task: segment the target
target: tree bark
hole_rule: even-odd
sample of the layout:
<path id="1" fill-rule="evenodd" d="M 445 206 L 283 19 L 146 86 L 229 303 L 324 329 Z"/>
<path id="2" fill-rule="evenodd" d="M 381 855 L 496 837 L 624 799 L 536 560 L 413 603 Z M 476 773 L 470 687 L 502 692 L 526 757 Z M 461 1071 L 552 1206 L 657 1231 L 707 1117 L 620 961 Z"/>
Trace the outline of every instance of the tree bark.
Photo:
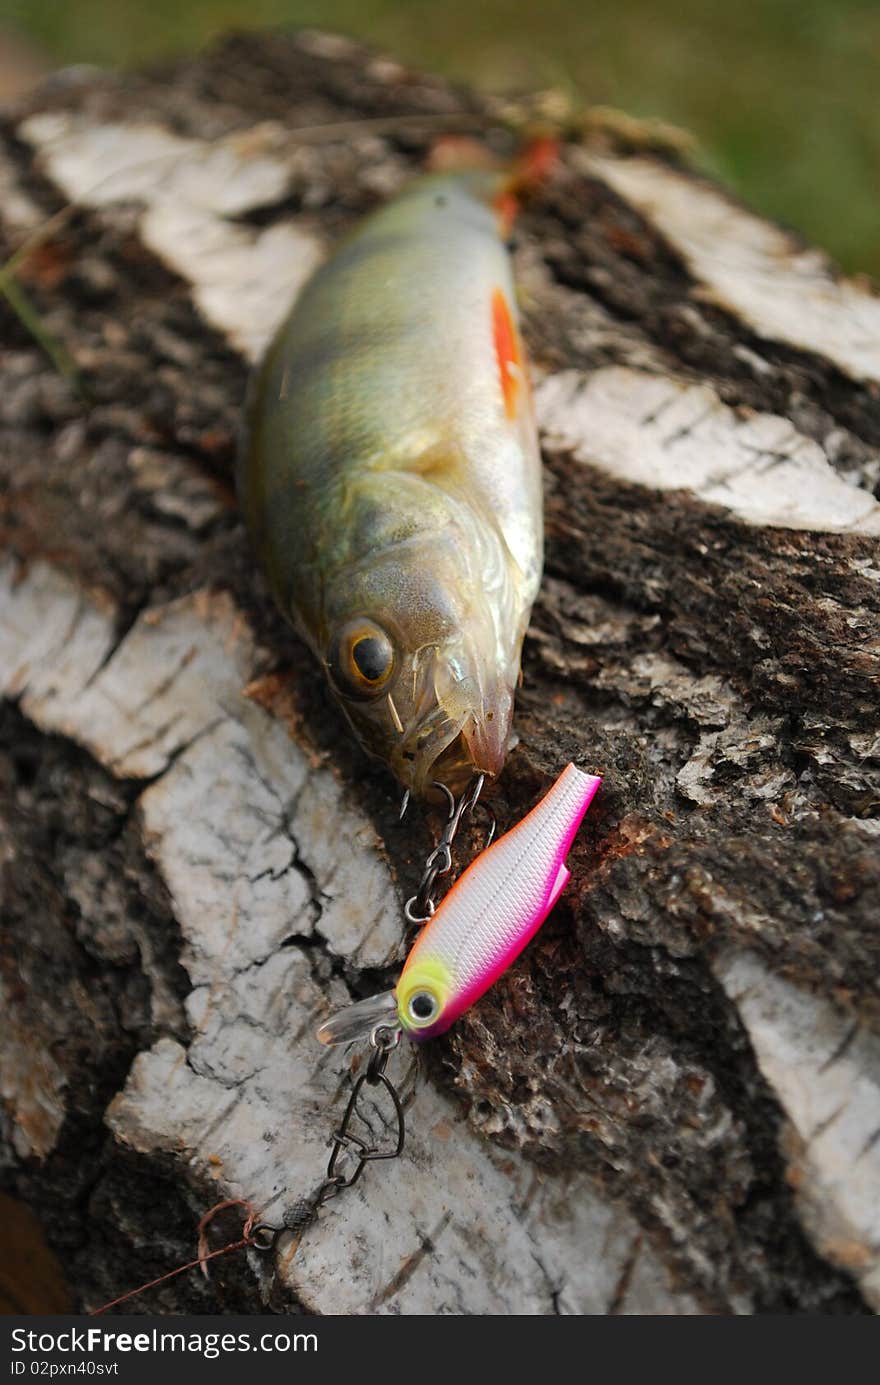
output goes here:
<path id="1" fill-rule="evenodd" d="M 371 1169 L 301 1237 L 267 1258 L 248 1250 L 174 1279 L 125 1306 L 131 1312 L 303 1310 L 320 1313 L 650 1313 L 867 1312 L 880 1306 L 880 1007 L 877 918 L 880 300 L 787 232 L 760 219 L 625 121 L 586 121 L 517 225 L 515 252 L 546 464 L 547 566 L 525 651 L 516 748 L 492 797 L 502 825 L 521 816 L 570 757 L 605 782 L 572 855 L 572 887 L 524 957 L 443 1041 L 392 1058 L 409 1105 L 406 1156 Z M 271 1220 L 321 1179 L 352 1056 L 318 1049 L 312 1032 L 331 1006 L 389 983 L 405 949 L 402 909 L 438 823 L 415 813 L 401 826 L 392 781 L 355 747 L 310 658 L 274 611 L 243 534 L 230 483 L 246 372 L 315 263 L 346 226 L 416 173 L 438 128 L 473 126 L 503 143 L 496 105 L 321 34 L 232 38 L 198 59 L 136 78 L 78 69 L 55 78 L 2 125 L 0 225 L 7 255 L 28 242 L 16 279 L 78 370 L 86 399 L 3 309 L 0 796 L 3 878 L 0 1166 L 4 1188 L 35 1208 L 80 1307 L 93 1307 L 193 1257 L 198 1217 L 221 1199 L 246 1198 Z M 217 1218 L 212 1245 L 239 1235 L 241 1209 Z M 352 127 L 309 143 L 296 130 L 339 122 Z"/>

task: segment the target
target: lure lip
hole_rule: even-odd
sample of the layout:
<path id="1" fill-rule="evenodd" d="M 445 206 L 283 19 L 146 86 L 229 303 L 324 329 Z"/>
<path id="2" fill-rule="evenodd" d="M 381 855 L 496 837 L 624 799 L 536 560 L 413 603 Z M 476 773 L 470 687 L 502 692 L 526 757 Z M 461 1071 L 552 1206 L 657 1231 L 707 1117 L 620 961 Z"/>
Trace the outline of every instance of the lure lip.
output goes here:
<path id="1" fill-rule="evenodd" d="M 316 1033 L 317 1040 L 326 1047 L 344 1044 L 367 1037 L 379 1026 L 397 1027 L 397 1011 L 396 990 L 390 990 L 358 1001 L 336 1012 L 321 1024 Z"/>

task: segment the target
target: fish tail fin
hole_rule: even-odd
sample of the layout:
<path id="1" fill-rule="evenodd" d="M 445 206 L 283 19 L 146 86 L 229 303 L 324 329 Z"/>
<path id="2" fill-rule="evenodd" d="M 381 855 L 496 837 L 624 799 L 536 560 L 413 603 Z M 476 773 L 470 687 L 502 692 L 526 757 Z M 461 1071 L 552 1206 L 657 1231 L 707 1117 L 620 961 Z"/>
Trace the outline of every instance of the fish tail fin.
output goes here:
<path id="1" fill-rule="evenodd" d="M 548 907 L 548 912 L 554 907 L 559 898 L 566 886 L 570 878 L 570 872 L 564 862 L 560 867 L 552 887 Z"/>

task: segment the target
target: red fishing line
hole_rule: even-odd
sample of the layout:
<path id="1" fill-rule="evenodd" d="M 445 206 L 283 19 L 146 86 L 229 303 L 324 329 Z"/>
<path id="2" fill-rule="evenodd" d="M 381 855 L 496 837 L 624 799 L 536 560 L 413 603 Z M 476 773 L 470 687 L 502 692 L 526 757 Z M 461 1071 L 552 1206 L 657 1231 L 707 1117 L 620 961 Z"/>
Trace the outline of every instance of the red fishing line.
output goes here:
<path id="1" fill-rule="evenodd" d="M 137 1287 L 91 1311 L 87 1316 L 99 1316 L 110 1309 L 135 1297 L 160 1284 L 200 1265 L 207 1278 L 206 1265 L 208 1261 L 254 1245 L 251 1233 L 257 1215 L 251 1203 L 244 1199 L 231 1199 L 220 1202 L 206 1212 L 198 1224 L 198 1254 L 197 1258 Z M 243 1228 L 242 1238 L 214 1251 L 207 1251 L 206 1227 L 217 1213 L 234 1206 L 241 1206 L 247 1208 L 247 1216 Z"/>

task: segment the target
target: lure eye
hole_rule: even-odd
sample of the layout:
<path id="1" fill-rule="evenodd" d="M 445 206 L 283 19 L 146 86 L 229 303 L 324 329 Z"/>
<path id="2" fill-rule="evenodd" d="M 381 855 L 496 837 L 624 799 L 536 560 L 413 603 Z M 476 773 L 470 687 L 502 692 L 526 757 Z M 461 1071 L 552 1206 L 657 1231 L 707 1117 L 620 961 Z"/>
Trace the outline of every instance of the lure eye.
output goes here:
<path id="1" fill-rule="evenodd" d="M 430 992 L 426 990 L 416 990 L 409 998 L 407 1002 L 407 1013 L 412 1023 L 417 1027 L 424 1027 L 435 1020 L 439 1011 L 439 1004 L 437 998 Z"/>
<path id="2" fill-rule="evenodd" d="M 388 636 L 380 626 L 367 619 L 359 619 L 347 623 L 336 632 L 331 641 L 327 663 L 331 679 L 342 694 L 351 698 L 366 699 L 379 695 L 387 686 L 394 670 L 394 648 Z"/>

